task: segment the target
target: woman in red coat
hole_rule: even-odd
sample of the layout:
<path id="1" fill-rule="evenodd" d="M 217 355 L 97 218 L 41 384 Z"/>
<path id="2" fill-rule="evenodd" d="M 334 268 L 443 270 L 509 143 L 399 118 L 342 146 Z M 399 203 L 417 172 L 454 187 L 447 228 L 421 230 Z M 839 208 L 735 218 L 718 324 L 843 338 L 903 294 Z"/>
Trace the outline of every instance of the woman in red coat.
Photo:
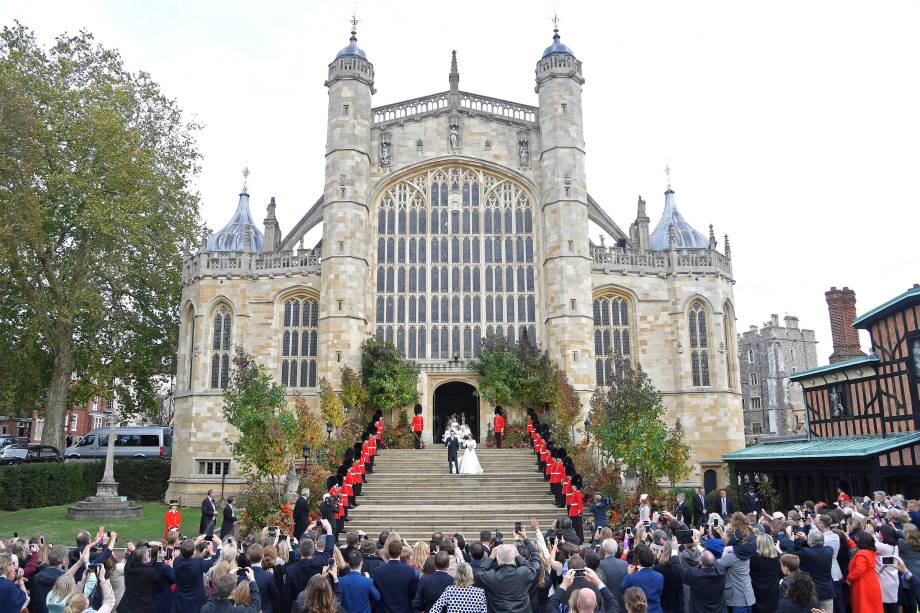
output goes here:
<path id="1" fill-rule="evenodd" d="M 858 550 L 849 563 L 849 568 L 847 580 L 850 586 L 850 594 L 853 613 L 883 613 L 883 608 L 880 584 L 876 568 L 876 562 L 875 541 L 872 535 L 866 532 L 861 532 L 856 540 Z"/>

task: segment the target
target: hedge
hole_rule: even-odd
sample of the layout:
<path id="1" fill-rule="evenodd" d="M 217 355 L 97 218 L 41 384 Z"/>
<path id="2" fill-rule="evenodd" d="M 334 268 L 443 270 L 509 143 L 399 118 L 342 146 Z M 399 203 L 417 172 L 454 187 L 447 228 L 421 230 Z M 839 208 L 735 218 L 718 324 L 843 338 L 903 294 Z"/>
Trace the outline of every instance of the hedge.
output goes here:
<path id="1" fill-rule="evenodd" d="M 30 508 L 68 504 L 95 494 L 97 482 L 102 478 L 104 463 L 100 461 L 44 464 L 26 464 L 0 467 L 0 509 L 9 511 Z M 167 488 L 170 471 L 170 460 L 119 459 L 115 461 L 114 470 L 115 479 L 119 482 L 119 494 L 130 499 L 154 501 L 163 500 Z"/>

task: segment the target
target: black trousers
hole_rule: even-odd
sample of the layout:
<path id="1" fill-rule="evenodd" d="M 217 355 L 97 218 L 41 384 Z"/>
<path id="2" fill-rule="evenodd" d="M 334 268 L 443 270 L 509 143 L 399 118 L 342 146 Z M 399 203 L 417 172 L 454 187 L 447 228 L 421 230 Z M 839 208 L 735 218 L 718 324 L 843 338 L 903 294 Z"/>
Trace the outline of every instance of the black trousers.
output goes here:
<path id="1" fill-rule="evenodd" d="M 502 447 L 502 437 L 503 437 L 502 433 L 495 433 L 496 444 L 496 448 L 501 449 Z"/>
<path id="2" fill-rule="evenodd" d="M 449 467 L 449 473 L 455 473 L 459 474 L 459 466 L 458 459 L 456 458 L 448 459 Z"/>
<path id="3" fill-rule="evenodd" d="M 576 517 L 569 517 L 572 521 L 573 528 L 576 533 L 581 541 L 584 542 L 583 525 L 583 518 L 580 514 Z"/>
<path id="4" fill-rule="evenodd" d="M 414 448 L 416 449 L 420 449 L 421 447 L 421 432 L 414 432 Z"/>

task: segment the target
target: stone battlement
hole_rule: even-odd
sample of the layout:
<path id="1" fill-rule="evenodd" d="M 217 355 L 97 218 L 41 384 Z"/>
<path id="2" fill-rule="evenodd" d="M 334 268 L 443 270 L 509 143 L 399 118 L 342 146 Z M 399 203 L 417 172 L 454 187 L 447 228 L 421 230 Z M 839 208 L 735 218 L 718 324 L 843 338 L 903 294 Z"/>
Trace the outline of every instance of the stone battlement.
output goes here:
<path id="1" fill-rule="evenodd" d="M 645 251 L 629 250 L 617 247 L 591 246 L 592 270 L 600 272 L 630 272 L 640 274 L 676 274 L 683 273 L 723 275 L 732 278 L 731 256 L 709 249 L 677 249 L 673 251 Z"/>
<path id="2" fill-rule="evenodd" d="M 459 91 L 458 96 L 458 109 L 472 116 L 479 115 L 488 117 L 534 129 L 539 129 L 537 118 L 539 108 L 510 101 Z M 450 92 L 446 91 L 430 95 L 373 108 L 373 122 L 375 128 L 384 128 L 407 121 L 418 121 L 450 111 Z"/>

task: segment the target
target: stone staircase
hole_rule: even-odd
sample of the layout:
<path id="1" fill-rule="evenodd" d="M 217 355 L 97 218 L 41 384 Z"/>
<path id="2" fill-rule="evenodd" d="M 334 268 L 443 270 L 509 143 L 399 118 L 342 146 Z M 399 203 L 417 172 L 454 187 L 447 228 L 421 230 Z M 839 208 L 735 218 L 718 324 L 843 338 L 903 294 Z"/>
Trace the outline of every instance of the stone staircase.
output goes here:
<path id="1" fill-rule="evenodd" d="M 512 535 L 515 522 L 520 521 L 529 532 L 529 517 L 536 516 L 544 529 L 555 519 L 563 516 L 564 510 L 556 508 L 547 483 L 537 471 L 536 460 L 530 449 L 477 449 L 477 454 L 484 471 L 482 475 L 448 475 L 447 453 L 442 445 L 422 450 L 406 449 L 386 449 L 378 452 L 373 474 L 369 475 L 357 500 L 359 507 L 350 510 L 346 531 L 364 530 L 372 540 L 383 530 L 398 531 L 403 538 L 412 543 L 418 540 L 428 541 L 434 531 L 463 533 L 469 542 L 476 541 L 481 530 L 500 531 L 508 537 Z"/>

